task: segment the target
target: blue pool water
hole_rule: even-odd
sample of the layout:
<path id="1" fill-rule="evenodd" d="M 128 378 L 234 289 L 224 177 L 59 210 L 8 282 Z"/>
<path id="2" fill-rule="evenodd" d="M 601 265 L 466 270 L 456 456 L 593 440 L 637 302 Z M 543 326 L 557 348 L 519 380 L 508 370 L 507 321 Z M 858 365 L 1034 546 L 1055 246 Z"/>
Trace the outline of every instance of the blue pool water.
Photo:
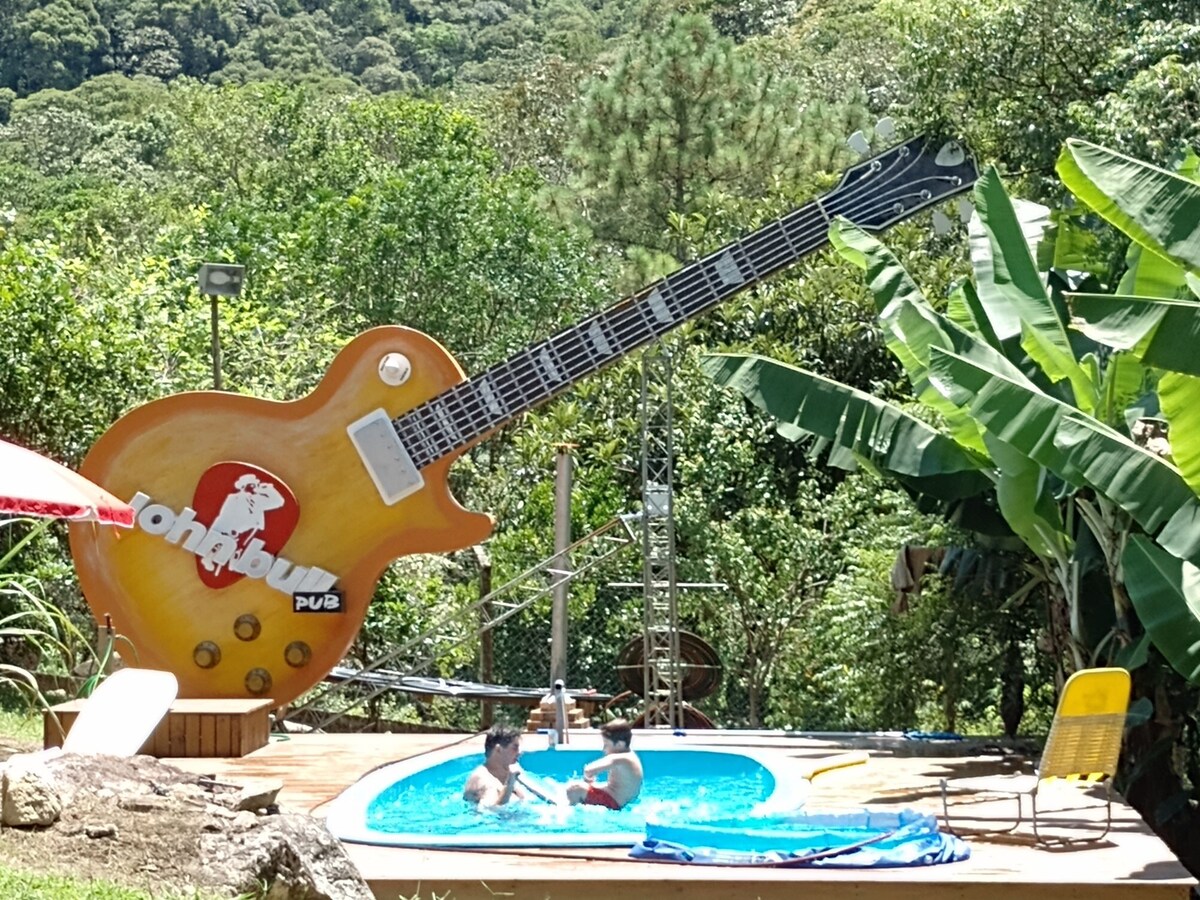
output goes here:
<path id="1" fill-rule="evenodd" d="M 462 799 L 462 789 L 470 771 L 484 761 L 481 753 L 458 756 L 419 768 L 412 759 L 376 770 L 336 800 L 329 811 L 327 825 L 342 840 L 406 846 L 580 846 L 631 845 L 643 839 L 647 820 L 681 821 L 747 815 L 767 804 L 791 808 L 803 801 L 802 795 L 791 797 L 775 771 L 749 755 L 715 750 L 653 750 L 639 752 L 646 775 L 641 795 L 621 811 L 582 806 L 556 806 L 534 798 L 492 810 L 478 810 Z M 529 782 L 547 794 L 558 795 L 566 781 L 581 777 L 584 764 L 601 756 L 596 750 L 558 749 L 522 752 L 520 762 Z"/>

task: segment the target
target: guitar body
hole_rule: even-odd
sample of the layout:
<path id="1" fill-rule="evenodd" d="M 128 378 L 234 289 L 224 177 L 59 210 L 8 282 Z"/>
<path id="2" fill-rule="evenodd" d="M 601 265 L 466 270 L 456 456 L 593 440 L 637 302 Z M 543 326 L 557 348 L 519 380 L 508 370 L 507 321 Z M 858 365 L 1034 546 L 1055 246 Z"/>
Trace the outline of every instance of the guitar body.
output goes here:
<path id="1" fill-rule="evenodd" d="M 132 640 L 138 665 L 176 673 L 180 697 L 258 697 L 286 704 L 319 682 L 343 657 L 362 624 L 379 575 L 390 561 L 405 554 L 448 551 L 477 544 L 492 532 L 492 518 L 464 510 L 448 492 L 448 468 L 466 447 L 433 461 L 420 472 L 423 484 L 402 498 L 385 503 L 346 428 L 375 409 L 396 418 L 463 380 L 463 370 L 441 345 L 419 332 L 389 325 L 362 333 L 339 353 L 319 387 L 301 400 L 278 402 L 213 391 L 179 394 L 146 404 L 123 417 L 93 446 L 80 471 L 139 509 L 135 527 L 129 532 L 82 523 L 71 525 L 71 548 L 85 596 L 98 622 L 109 614 L 117 631 Z M 380 363 L 388 354 L 400 354 L 411 367 L 402 383 L 381 376 Z"/>

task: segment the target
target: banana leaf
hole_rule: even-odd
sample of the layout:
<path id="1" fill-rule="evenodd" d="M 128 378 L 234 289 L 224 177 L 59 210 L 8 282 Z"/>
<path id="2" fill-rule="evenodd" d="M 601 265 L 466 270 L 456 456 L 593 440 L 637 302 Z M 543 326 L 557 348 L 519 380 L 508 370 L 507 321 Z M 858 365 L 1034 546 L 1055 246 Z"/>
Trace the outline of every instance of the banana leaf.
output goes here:
<path id="1" fill-rule="evenodd" d="M 1170 445 L 1172 460 L 1194 492 L 1200 494 L 1200 377 L 1175 373 L 1167 373 L 1159 380 L 1158 391 L 1162 412 L 1169 424 L 1168 440 Z"/>
<path id="2" fill-rule="evenodd" d="M 1087 272 L 1097 276 L 1105 275 L 1109 268 L 1107 254 L 1101 246 L 1095 230 L 1087 227 L 1080 221 L 1085 210 L 1078 208 L 1073 210 L 1055 210 L 1051 212 L 1051 222 L 1037 248 L 1035 256 L 1038 269 L 1044 273 L 1053 269 Z"/>
<path id="3" fill-rule="evenodd" d="M 980 301 L 999 340 L 1003 341 L 1020 334 L 1022 321 L 1043 332 L 1066 353 L 1070 353 L 1070 346 L 1061 322 L 1047 294 L 1028 242 L 1034 235 L 1039 239 L 1047 221 L 1047 209 L 1030 203 L 1016 206 L 1006 191 L 995 168 L 990 166 L 976 183 L 974 190 L 976 212 L 969 225 L 970 252 Z"/>
<path id="4" fill-rule="evenodd" d="M 979 300 L 996 336 L 1002 344 L 1019 335 L 1021 348 L 1053 382 L 1068 379 L 1077 405 L 1088 411 L 1095 410 L 1097 388 L 1077 362 L 1061 317 L 1046 289 L 1034 257 L 1034 251 L 1048 223 L 1048 211 L 1045 207 L 1012 199 L 1007 193 L 995 168 L 991 166 L 974 186 L 976 213 L 969 226 L 970 251 Z M 1012 362 L 1019 364 L 1023 361 L 1009 352 Z"/>
<path id="5" fill-rule="evenodd" d="M 984 342 L 993 347 L 1000 347 L 1000 342 L 993 331 L 980 302 L 974 283 L 965 279 L 951 294 L 947 304 L 946 315 L 949 320 L 964 330 L 980 337 Z"/>
<path id="6" fill-rule="evenodd" d="M 993 435 L 984 434 L 986 444 L 999 472 L 996 488 L 997 501 L 1003 516 L 1009 526 L 1033 552 L 1042 557 L 1059 558 L 1069 551 L 1069 540 L 1064 527 L 1059 508 L 1046 482 L 1047 469 Z"/>
<path id="7" fill-rule="evenodd" d="M 969 451 L 932 426 L 878 398 L 800 368 L 757 355 L 715 354 L 702 357 L 701 367 L 718 386 L 733 388 L 780 422 L 780 434 L 794 439 L 798 432 L 817 436 L 851 451 L 876 468 L 900 477 L 915 490 L 945 500 L 955 500 L 985 491 L 992 485 L 983 470 L 988 460 Z"/>
<path id="8" fill-rule="evenodd" d="M 1116 349 L 1129 351 L 1147 365 L 1162 369 L 1200 376 L 1200 301 L 1134 296 L 1120 296 L 1097 294 L 1068 294 L 1072 315 L 1072 326 L 1097 342 Z"/>
<path id="9" fill-rule="evenodd" d="M 1168 551 L 1195 564 L 1200 564 L 1200 500 L 1187 484 L 1177 468 L 1098 421 L 1030 386 L 1014 381 L 945 350 L 935 349 L 931 356 L 930 381 L 953 402 L 966 406 L 985 430 L 1038 462 L 1074 486 L 1090 486 L 1120 506 Z"/>
<path id="10" fill-rule="evenodd" d="M 986 452 L 978 427 L 961 409 L 950 403 L 927 382 L 928 345 L 952 345 L 932 308 L 900 262 L 880 241 L 846 220 L 837 219 L 830 229 L 831 243 L 842 256 L 867 272 L 869 286 L 876 303 L 887 347 L 900 362 L 918 399 L 935 410 L 942 416 L 955 440 L 982 455 Z"/>
<path id="11" fill-rule="evenodd" d="M 1164 551 L 1143 535 L 1132 535 L 1127 542 L 1122 557 L 1126 588 L 1139 618 L 1154 644 L 1176 671 L 1193 683 L 1200 683 L 1200 569 Z"/>
<path id="12" fill-rule="evenodd" d="M 1123 351 L 1116 351 L 1109 355 L 1104 371 L 1101 386 L 1101 406 L 1096 417 L 1112 427 L 1123 426 L 1127 434 L 1132 428 L 1130 413 L 1151 388 L 1150 370 L 1131 354 Z M 1138 413 L 1133 416 L 1134 421 L 1142 415 Z"/>
<path id="13" fill-rule="evenodd" d="M 1161 298 L 1184 297 L 1187 287 L 1185 270 L 1174 262 L 1132 242 L 1126 254 L 1126 270 L 1120 280 L 1116 290 L 1116 294 Z"/>
<path id="14" fill-rule="evenodd" d="M 1166 258 L 1188 271 L 1200 272 L 1200 186 L 1185 177 L 1079 139 L 1068 139 L 1055 167 L 1063 183 L 1077 198 L 1144 248 Z"/>

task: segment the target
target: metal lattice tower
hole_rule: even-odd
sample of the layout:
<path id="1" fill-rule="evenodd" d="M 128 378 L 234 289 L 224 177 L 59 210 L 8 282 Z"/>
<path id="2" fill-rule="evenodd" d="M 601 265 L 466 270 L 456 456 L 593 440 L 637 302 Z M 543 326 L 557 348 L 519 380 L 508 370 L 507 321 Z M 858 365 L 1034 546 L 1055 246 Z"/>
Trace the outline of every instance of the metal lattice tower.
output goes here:
<path id="1" fill-rule="evenodd" d="M 662 343 L 656 343 L 643 353 L 641 389 L 642 419 L 643 550 L 644 616 L 644 668 L 645 728 L 681 727 L 683 708 L 679 641 L 673 495 L 673 429 L 672 364 L 670 352 Z"/>

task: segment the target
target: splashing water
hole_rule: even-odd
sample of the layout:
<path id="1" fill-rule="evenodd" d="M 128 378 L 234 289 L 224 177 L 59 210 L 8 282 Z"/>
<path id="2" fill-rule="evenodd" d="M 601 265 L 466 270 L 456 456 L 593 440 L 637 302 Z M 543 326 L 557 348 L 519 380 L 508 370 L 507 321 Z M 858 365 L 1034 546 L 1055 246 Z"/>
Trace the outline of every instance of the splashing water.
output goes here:
<path id="1" fill-rule="evenodd" d="M 433 845 L 439 836 L 453 837 L 458 841 L 478 836 L 573 835 L 585 846 L 589 836 L 610 840 L 620 835 L 640 840 L 647 821 L 683 821 L 747 814 L 774 791 L 776 782 L 772 772 L 755 759 L 740 754 L 693 750 L 653 750 L 639 753 L 646 775 L 641 795 L 624 809 L 615 811 L 600 807 L 556 805 L 531 797 L 496 809 L 477 809 L 462 799 L 462 790 L 470 770 L 484 761 L 481 754 L 451 759 L 401 779 L 379 793 L 366 807 L 366 828 L 380 835 L 424 835 Z M 557 749 L 522 753 L 520 761 L 528 782 L 551 797 L 564 797 L 565 782 L 582 776 L 583 765 L 599 756 L 595 751 Z"/>

